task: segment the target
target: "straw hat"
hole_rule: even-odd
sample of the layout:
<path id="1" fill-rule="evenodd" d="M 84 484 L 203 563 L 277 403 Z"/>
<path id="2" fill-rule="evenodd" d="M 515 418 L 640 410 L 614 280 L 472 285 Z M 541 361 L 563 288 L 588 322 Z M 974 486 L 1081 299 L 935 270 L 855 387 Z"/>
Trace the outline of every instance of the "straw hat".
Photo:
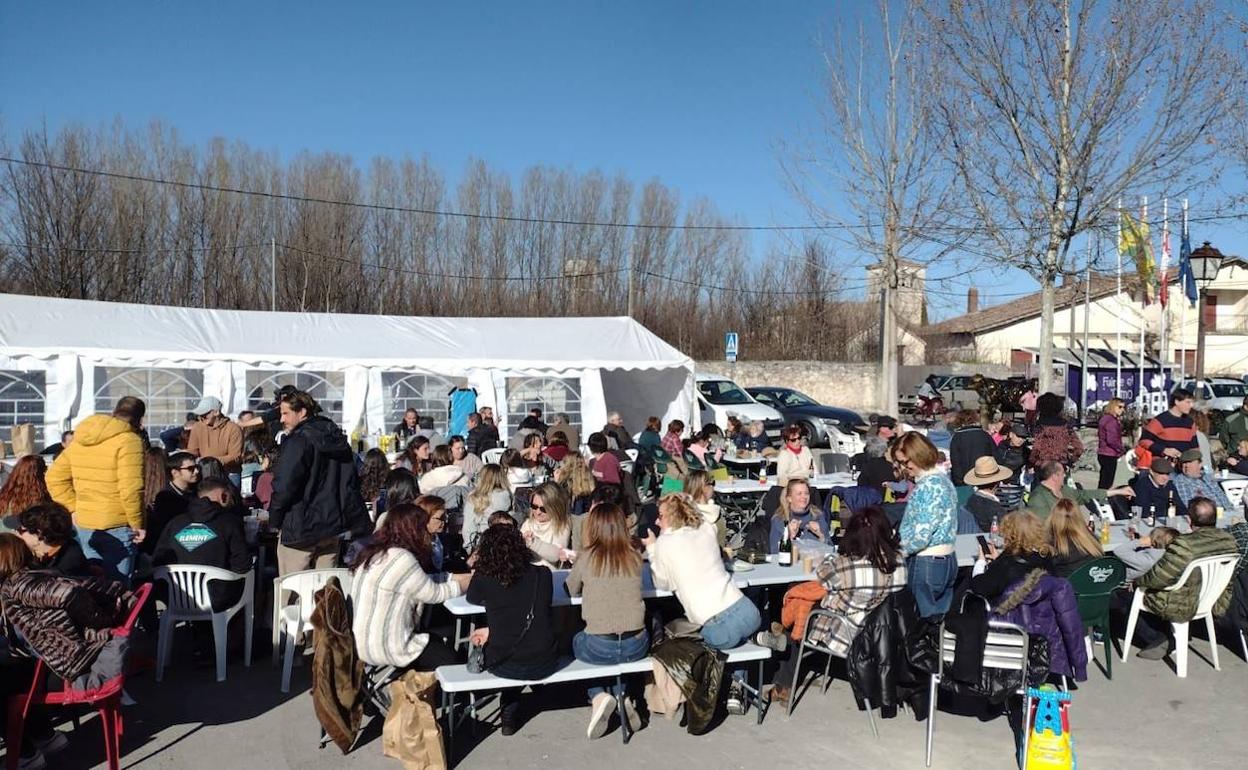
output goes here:
<path id="1" fill-rule="evenodd" d="M 1011 470 L 1001 467 L 993 457 L 985 456 L 977 459 L 972 470 L 965 475 L 964 482 L 971 486 L 985 486 L 1009 479 L 1013 474 Z"/>

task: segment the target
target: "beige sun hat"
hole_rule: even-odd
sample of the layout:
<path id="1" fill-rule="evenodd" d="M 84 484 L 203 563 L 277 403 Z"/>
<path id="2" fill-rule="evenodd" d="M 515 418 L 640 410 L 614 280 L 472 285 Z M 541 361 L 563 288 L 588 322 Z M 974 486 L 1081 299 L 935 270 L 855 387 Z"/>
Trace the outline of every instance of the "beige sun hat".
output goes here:
<path id="1" fill-rule="evenodd" d="M 984 486 L 1009 479 L 1014 474 L 1010 469 L 1001 467 L 993 457 L 985 456 L 977 459 L 972 470 L 965 475 L 964 482 L 971 486 Z"/>

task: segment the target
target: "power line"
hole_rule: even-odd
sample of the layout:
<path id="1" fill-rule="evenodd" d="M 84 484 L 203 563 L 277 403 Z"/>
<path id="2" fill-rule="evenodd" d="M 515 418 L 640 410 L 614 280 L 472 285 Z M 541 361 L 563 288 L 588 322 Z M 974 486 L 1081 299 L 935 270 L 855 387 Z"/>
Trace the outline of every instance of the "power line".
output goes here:
<path id="1" fill-rule="evenodd" d="M 237 244 L 231 245 L 198 247 L 192 246 L 173 248 L 133 248 L 129 249 L 85 247 L 71 247 L 55 245 L 46 245 L 5 241 L 0 241 L 0 245 L 22 249 L 52 252 L 91 253 L 114 254 L 142 254 L 208 252 L 227 251 L 264 247 L 268 247 L 269 243 L 257 244 Z"/>
<path id="2" fill-rule="evenodd" d="M 568 273 L 550 276 L 520 276 L 504 275 L 500 276 L 484 274 L 479 275 L 439 273 L 395 266 L 364 262 L 317 252 L 285 244 L 279 243 L 279 247 L 298 253 L 360 267 L 394 271 L 424 277 L 457 280 L 475 280 L 505 282 L 527 282 L 572 279 L 614 275 L 623 272 L 626 268 L 580 273 Z"/>

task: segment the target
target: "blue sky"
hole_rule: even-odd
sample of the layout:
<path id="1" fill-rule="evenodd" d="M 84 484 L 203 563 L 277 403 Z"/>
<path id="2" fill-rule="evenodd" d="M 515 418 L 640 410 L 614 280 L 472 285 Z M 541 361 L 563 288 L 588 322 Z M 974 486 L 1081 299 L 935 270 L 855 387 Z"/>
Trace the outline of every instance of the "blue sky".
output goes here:
<path id="1" fill-rule="evenodd" d="M 821 67 L 815 37 L 858 3 L 660 2 L 401 3 L 285 2 L 0 2 L 0 118 L 10 135 L 45 122 L 54 130 L 69 121 L 95 125 L 119 117 L 133 127 L 158 117 L 196 143 L 219 135 L 290 157 L 302 150 L 342 152 L 365 164 L 371 156 L 427 155 L 454 180 L 471 156 L 515 174 L 533 164 L 622 172 L 638 182 L 657 177 L 689 199 L 703 196 L 749 225 L 807 223 L 806 214 L 782 184 L 774 145 L 814 125 Z M 977 273 L 981 294 L 1027 291 L 1035 285 L 1019 273 Z M 959 309 L 968 277 L 945 284 L 943 296 L 931 296 L 935 318 Z M 858 283 L 864 257 L 841 245 L 840 261 L 851 268 L 851 282 Z M 770 236 L 757 236 L 753 253 L 760 258 Z M 942 276 L 960 271 L 942 264 L 932 271 Z"/>

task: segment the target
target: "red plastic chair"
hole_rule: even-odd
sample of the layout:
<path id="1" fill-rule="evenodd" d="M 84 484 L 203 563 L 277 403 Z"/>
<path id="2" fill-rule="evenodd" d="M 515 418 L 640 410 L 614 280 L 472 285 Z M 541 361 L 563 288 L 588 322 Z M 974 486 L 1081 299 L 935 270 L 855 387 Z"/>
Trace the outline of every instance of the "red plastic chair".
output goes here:
<path id="1" fill-rule="evenodd" d="M 46 692 L 48 669 L 41 658 L 37 662 L 30 690 L 27 694 L 10 696 L 8 703 L 7 747 L 6 764 L 7 770 L 16 770 L 20 757 L 19 749 L 27 715 L 32 705 L 56 706 L 75 705 L 92 705 L 98 708 L 103 729 L 108 766 L 109 770 L 119 770 L 120 758 L 120 741 L 123 731 L 123 721 L 119 708 L 125 677 L 123 673 L 90 690 L 76 690 L 67 681 L 59 692 Z M 152 584 L 141 585 L 135 592 L 136 601 L 124 624 L 111 630 L 114 637 L 128 637 L 152 589 Z"/>

